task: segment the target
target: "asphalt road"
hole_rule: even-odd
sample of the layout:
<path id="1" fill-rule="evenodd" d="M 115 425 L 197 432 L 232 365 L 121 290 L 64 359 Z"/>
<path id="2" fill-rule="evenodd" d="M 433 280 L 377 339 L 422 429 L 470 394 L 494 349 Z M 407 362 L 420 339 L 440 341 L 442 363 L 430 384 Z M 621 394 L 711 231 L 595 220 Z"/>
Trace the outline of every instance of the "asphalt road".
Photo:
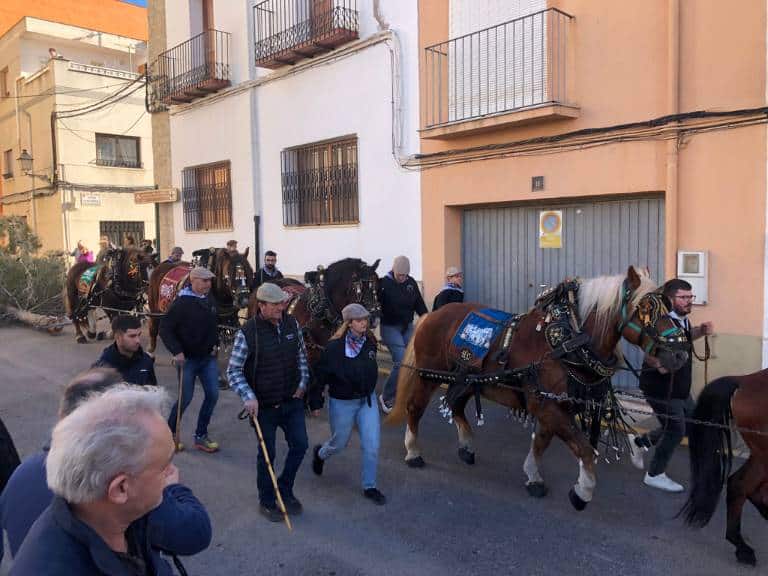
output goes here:
<path id="1" fill-rule="evenodd" d="M 362 498 L 359 487 L 359 443 L 354 438 L 345 452 L 326 463 L 324 476 L 314 477 L 307 457 L 297 478 L 296 493 L 306 506 L 304 515 L 294 519 L 294 533 L 259 516 L 255 477 L 257 443 L 250 426 L 235 419 L 241 403 L 234 393 L 222 391 L 209 433 L 223 445 L 218 455 L 189 451 L 176 456 L 182 479 L 208 507 L 214 526 L 214 541 L 208 550 L 184 561 L 190 574 L 207 575 L 271 574 L 344 576 L 349 575 L 548 574 L 613 575 L 705 575 L 768 574 L 768 526 L 752 508 L 745 508 L 744 533 L 756 548 L 759 563 L 757 569 L 739 568 L 724 537 L 724 504 L 708 527 L 699 531 L 686 529 L 675 516 L 685 496 L 661 493 L 642 485 L 642 475 L 626 461 L 599 465 L 596 497 L 583 513 L 573 510 L 566 496 L 577 475 L 575 459 L 557 440 L 546 454 L 543 471 L 551 492 L 545 499 L 531 499 L 524 490 L 522 467 L 530 434 L 500 408 L 485 404 L 487 425 L 476 432 L 477 465 L 469 467 L 457 459 L 455 429 L 439 416 L 435 399 L 423 422 L 420 438 L 427 467 L 415 471 L 404 466 L 401 428 L 383 428 L 378 485 L 390 501 L 380 508 Z M 22 457 L 34 453 L 45 442 L 54 419 L 61 385 L 96 359 L 103 343 L 76 345 L 70 331 L 56 337 L 21 327 L 0 327 L 0 415 L 12 434 Z M 311 446 L 324 440 L 329 432 L 326 415 L 307 421 Z M 189 446 L 202 393 L 199 388 L 183 423 L 183 438 Z M 172 391 L 174 374 L 165 351 L 157 357 L 160 382 Z M 680 448 L 672 462 L 670 477 L 687 480 L 687 449 Z M 0 573 L 8 569 L 7 558 Z"/>

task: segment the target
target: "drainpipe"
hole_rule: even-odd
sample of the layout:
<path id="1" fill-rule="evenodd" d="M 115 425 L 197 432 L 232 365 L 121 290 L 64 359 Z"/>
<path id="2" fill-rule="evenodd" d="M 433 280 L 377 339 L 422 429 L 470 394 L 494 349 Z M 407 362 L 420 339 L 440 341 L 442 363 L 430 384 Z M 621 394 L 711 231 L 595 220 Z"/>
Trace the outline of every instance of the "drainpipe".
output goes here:
<path id="1" fill-rule="evenodd" d="M 767 159 L 765 171 L 765 183 L 766 189 L 765 194 L 766 204 L 764 237 L 765 235 L 764 254 L 764 262 L 763 281 L 764 285 L 763 306 L 763 323 L 762 346 L 762 368 L 768 367 L 768 161 Z M 763 48 L 763 53 L 766 60 L 765 64 L 766 82 L 764 89 L 764 100 L 768 106 L 768 20 L 766 20 L 765 41 Z M 768 0 L 766 0 L 764 7 L 766 16 L 768 14 Z M 768 126 L 766 126 L 765 137 L 768 144 Z"/>
<path id="2" fill-rule="evenodd" d="M 679 138 L 666 141 L 666 185 L 665 208 L 665 276 L 671 278 L 676 276 L 678 240 L 679 192 Z M 667 66 L 667 92 L 666 96 L 667 106 L 666 114 L 678 114 L 680 109 L 680 15 L 679 0 L 669 0 L 668 5 Z"/>

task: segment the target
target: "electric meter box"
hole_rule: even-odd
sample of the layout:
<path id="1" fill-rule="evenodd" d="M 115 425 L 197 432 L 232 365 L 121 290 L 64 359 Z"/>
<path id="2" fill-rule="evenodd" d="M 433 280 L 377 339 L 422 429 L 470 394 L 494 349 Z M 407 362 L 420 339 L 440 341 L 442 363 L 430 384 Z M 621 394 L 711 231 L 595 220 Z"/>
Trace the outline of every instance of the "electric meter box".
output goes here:
<path id="1" fill-rule="evenodd" d="M 708 251 L 678 251 L 677 264 L 677 277 L 690 283 L 692 287 L 695 297 L 694 304 L 699 305 L 703 305 L 708 303 Z"/>

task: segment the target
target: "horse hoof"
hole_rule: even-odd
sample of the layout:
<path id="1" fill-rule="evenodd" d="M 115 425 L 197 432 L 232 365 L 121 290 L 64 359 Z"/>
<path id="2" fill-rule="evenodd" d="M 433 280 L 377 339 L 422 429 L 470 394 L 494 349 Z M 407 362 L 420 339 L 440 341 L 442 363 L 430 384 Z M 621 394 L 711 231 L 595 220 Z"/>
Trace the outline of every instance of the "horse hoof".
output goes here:
<path id="1" fill-rule="evenodd" d="M 105 339 L 106 338 L 106 334 L 104 332 L 100 332 L 96 334 L 96 339 L 97 341 L 101 341 Z"/>
<path id="2" fill-rule="evenodd" d="M 588 503 L 580 498 L 572 487 L 569 493 L 569 499 L 573 507 L 578 511 L 583 511 L 586 507 Z"/>
<path id="3" fill-rule="evenodd" d="M 88 331 L 86 334 L 88 339 L 92 339 L 96 338 L 96 334 L 97 333 Z"/>
<path id="4" fill-rule="evenodd" d="M 542 482 L 532 482 L 526 484 L 526 489 L 528 493 L 532 497 L 537 498 L 541 498 L 545 497 L 548 493 L 548 487 Z"/>
<path id="5" fill-rule="evenodd" d="M 754 550 L 748 547 L 741 547 L 736 550 L 735 554 L 739 563 L 751 566 L 756 566 L 756 556 Z"/>
<path id="6" fill-rule="evenodd" d="M 408 467 L 413 468 L 422 468 L 425 466 L 425 462 L 421 456 L 409 459 L 406 459 L 406 463 Z"/>
<path id="7" fill-rule="evenodd" d="M 466 447 L 462 447 L 458 449 L 458 455 L 461 460 L 468 465 L 475 465 L 475 454 Z"/>
<path id="8" fill-rule="evenodd" d="M 85 336 L 78 336 L 76 339 L 77 343 L 80 344 L 86 344 L 87 342 L 87 340 Z"/>

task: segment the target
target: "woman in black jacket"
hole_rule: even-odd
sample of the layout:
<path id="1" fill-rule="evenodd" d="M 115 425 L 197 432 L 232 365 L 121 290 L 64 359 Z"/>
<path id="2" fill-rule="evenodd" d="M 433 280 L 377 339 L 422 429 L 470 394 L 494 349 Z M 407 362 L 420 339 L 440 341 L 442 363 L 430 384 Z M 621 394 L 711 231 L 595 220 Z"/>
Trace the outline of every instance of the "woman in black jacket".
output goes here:
<path id="1" fill-rule="evenodd" d="M 348 444 L 354 425 L 358 428 L 362 451 L 362 481 L 363 495 L 378 505 L 383 505 L 386 501 L 385 496 L 376 488 L 376 477 L 380 439 L 380 418 L 375 396 L 375 388 L 378 375 L 376 339 L 368 328 L 369 313 L 362 305 L 354 303 L 346 306 L 342 311 L 343 324 L 327 345 L 316 369 L 316 373 L 321 385 L 320 394 L 327 385 L 329 390 L 329 417 L 331 436 L 325 443 L 314 447 L 312 469 L 318 476 L 322 474 L 325 460 L 343 450 Z M 315 408 L 322 404 L 321 398 L 313 403 Z"/>

